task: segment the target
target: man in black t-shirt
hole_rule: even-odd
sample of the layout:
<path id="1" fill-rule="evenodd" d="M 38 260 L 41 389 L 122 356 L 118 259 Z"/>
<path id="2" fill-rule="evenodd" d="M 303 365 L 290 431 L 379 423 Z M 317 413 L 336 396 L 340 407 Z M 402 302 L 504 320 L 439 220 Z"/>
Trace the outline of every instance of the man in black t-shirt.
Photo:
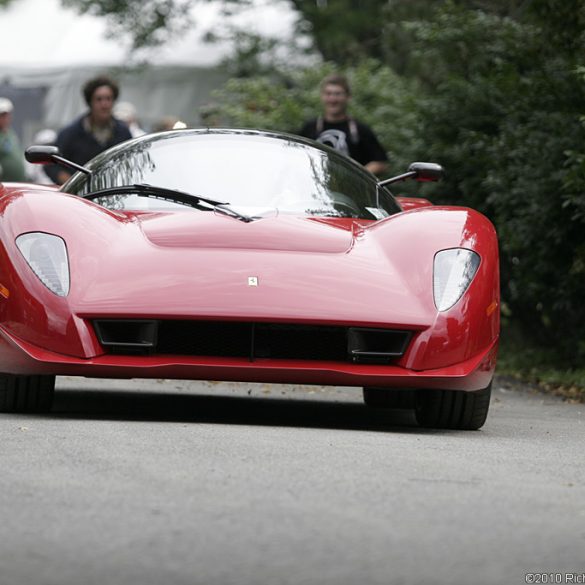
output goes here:
<path id="1" fill-rule="evenodd" d="M 347 79 L 341 75 L 328 75 L 321 83 L 321 101 L 323 105 L 323 115 L 305 123 L 298 135 L 313 139 L 329 146 L 362 164 L 371 172 L 375 174 L 382 174 L 387 170 L 388 162 L 388 157 L 373 131 L 366 125 L 349 116 L 347 109 L 351 94 Z"/>

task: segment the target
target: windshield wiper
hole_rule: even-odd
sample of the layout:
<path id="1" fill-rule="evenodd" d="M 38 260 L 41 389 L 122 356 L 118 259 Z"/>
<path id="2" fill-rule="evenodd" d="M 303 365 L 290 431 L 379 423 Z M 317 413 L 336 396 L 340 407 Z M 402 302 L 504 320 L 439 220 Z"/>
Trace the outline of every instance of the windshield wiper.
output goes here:
<path id="1" fill-rule="evenodd" d="M 225 215 L 231 216 L 246 222 L 254 221 L 252 217 L 242 214 L 227 206 L 230 202 L 223 202 L 177 190 L 157 186 L 148 184 L 133 184 L 131 185 L 111 187 L 90 193 L 83 196 L 85 199 L 92 200 L 106 196 L 112 196 L 124 194 L 136 194 L 148 197 L 179 203 L 200 210 L 214 210 Z M 211 206 L 210 208 L 200 204 L 202 203 Z"/>

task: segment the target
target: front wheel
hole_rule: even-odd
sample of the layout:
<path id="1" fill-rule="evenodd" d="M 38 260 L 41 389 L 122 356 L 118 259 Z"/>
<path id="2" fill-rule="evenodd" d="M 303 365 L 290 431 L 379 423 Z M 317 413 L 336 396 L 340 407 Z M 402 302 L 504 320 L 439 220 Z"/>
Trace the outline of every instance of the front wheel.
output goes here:
<path id="1" fill-rule="evenodd" d="M 363 387 L 363 398 L 364 402 L 368 407 L 380 409 L 410 409 L 414 408 L 414 391 L 406 389 L 398 389 L 371 387 Z"/>
<path id="2" fill-rule="evenodd" d="M 35 412 L 46 412 L 50 411 L 53 400 L 55 384 L 55 376 L 41 375 L 33 375 L 29 376 L 0 374 L 0 412 L 18 412 L 22 413 Z"/>
<path id="3" fill-rule="evenodd" d="M 415 407 L 415 414 L 418 424 L 423 427 L 434 428 L 441 428 L 465 430 L 476 430 L 483 426 L 487 417 L 490 402 L 491 388 L 491 384 L 484 389 L 472 392 L 443 390 L 421 390 L 417 392 Z"/>

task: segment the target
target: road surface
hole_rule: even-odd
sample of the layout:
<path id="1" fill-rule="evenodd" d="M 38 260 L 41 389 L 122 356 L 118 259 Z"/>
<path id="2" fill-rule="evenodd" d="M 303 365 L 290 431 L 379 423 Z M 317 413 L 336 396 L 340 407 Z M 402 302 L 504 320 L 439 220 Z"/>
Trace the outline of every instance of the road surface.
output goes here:
<path id="1" fill-rule="evenodd" d="M 0 585 L 218 585 L 507 584 L 548 581 L 525 574 L 562 573 L 563 582 L 585 582 L 585 405 L 571 404 L 499 380 L 495 383 L 490 416 L 483 430 L 473 432 L 420 430 L 407 412 L 387 413 L 366 409 L 356 389 L 150 380 L 119 381 L 59 378 L 54 412 L 41 416 L 0 414 Z"/>

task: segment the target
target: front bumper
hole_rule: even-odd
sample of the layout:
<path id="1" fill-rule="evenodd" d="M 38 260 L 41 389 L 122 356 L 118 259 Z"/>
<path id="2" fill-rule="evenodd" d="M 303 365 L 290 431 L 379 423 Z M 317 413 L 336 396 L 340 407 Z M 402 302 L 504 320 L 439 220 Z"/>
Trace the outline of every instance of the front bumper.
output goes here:
<path id="1" fill-rule="evenodd" d="M 133 356 L 103 355 L 86 359 L 55 353 L 23 341 L 0 328 L 0 372 L 7 374 L 26 375 L 38 374 L 114 378 L 160 378 L 202 380 L 355 386 L 370 386 L 394 388 L 420 388 L 474 391 L 487 387 L 493 376 L 495 370 L 498 340 L 494 341 L 491 345 L 468 360 L 442 368 L 417 371 L 394 365 L 369 365 L 320 361 L 257 359 L 252 362 L 244 358 L 160 355 L 154 356 Z"/>

